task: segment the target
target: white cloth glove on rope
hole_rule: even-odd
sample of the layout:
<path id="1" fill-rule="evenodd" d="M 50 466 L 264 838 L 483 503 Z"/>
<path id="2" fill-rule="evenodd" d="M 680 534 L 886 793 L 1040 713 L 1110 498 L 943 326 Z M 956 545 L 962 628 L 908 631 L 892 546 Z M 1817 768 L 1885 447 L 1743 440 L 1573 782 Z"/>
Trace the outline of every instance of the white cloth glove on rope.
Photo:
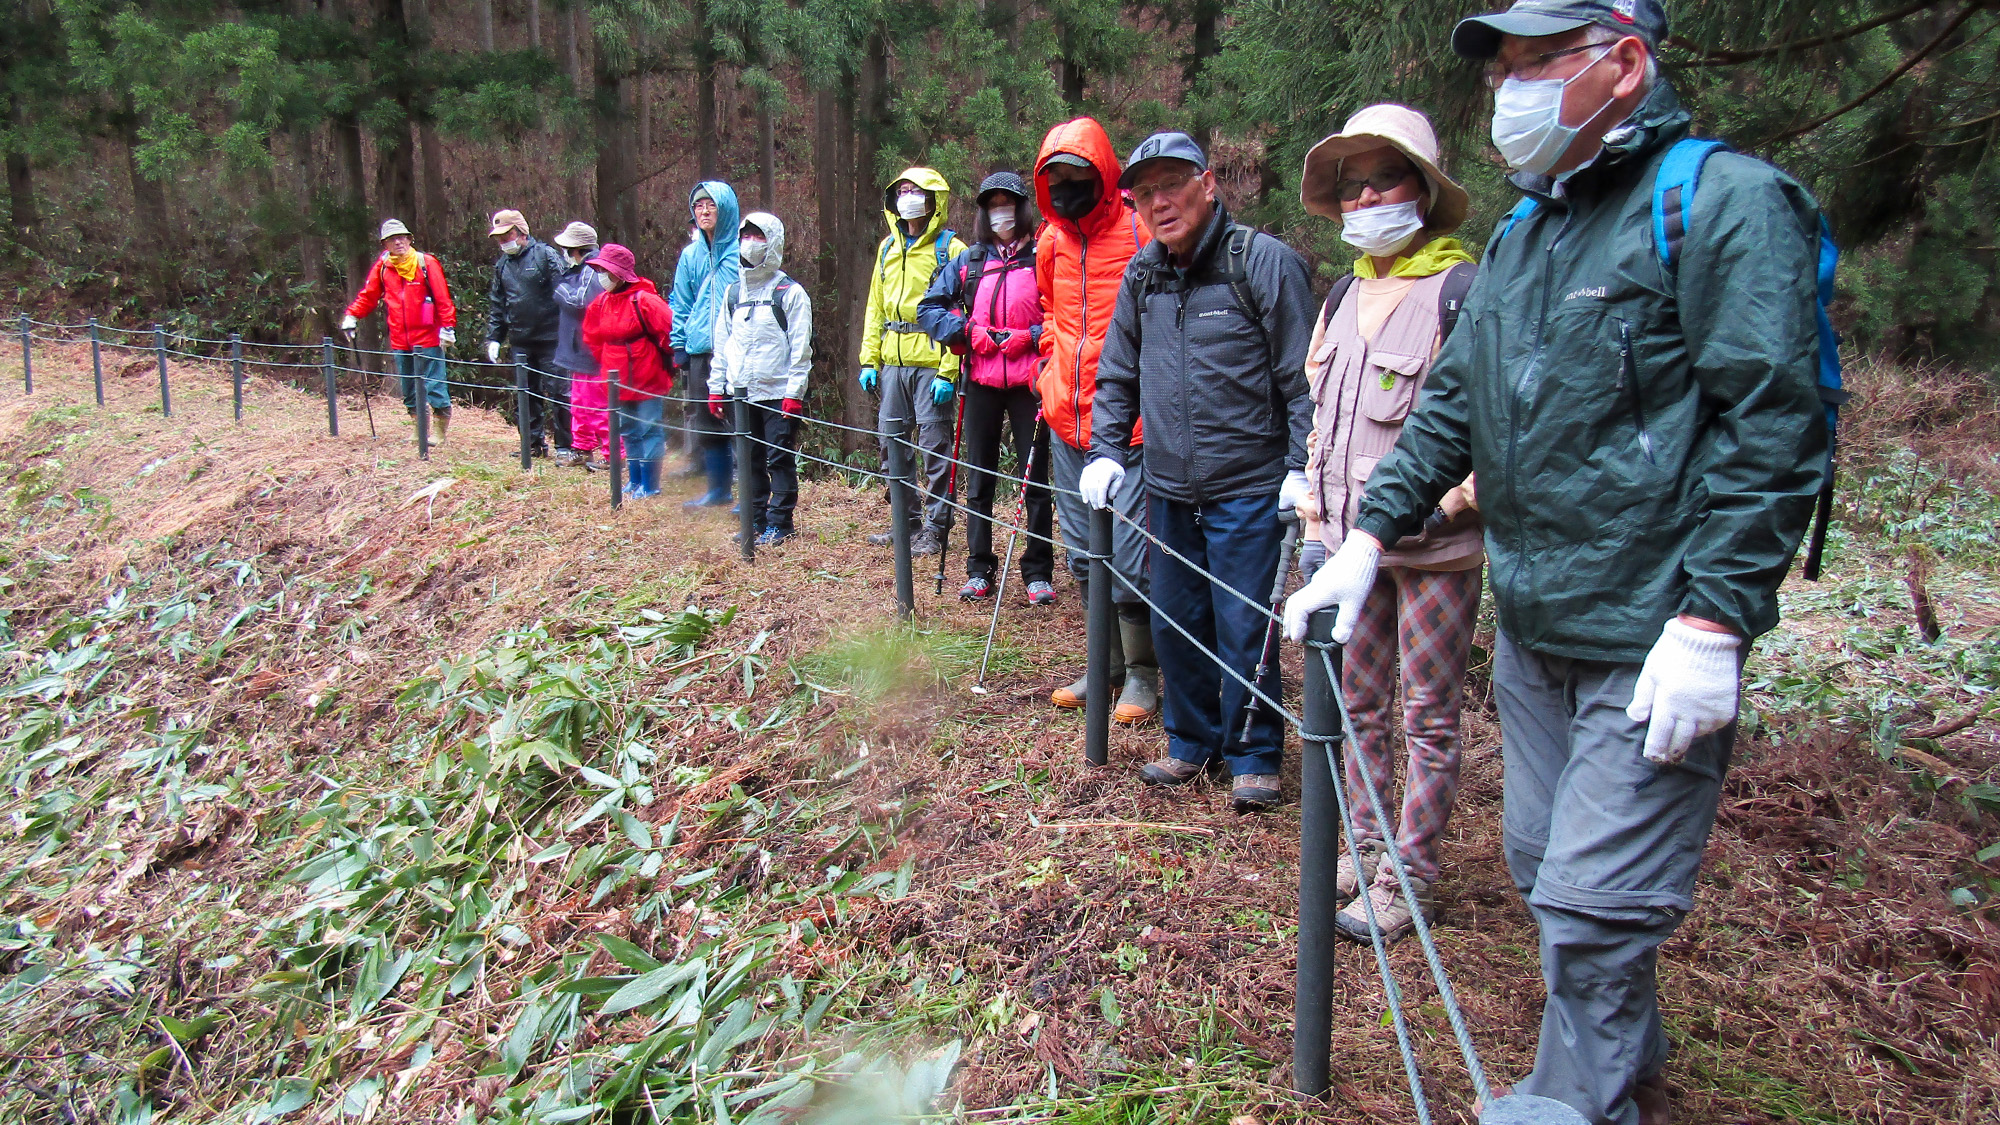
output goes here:
<path id="1" fill-rule="evenodd" d="M 348 333 L 354 332 L 358 326 L 358 321 L 356 317 L 350 314 L 344 316 L 340 324 L 341 331 Z"/>
<path id="2" fill-rule="evenodd" d="M 1125 475 L 1125 467 L 1114 459 L 1107 457 L 1097 457 L 1085 466 L 1080 475 L 1078 489 L 1087 504 L 1094 508 L 1105 509 L 1111 507 L 1111 497 L 1117 490 Z"/>
<path id="3" fill-rule="evenodd" d="M 1361 608 L 1376 581 L 1381 547 L 1372 536 L 1360 531 L 1350 531 L 1337 552 L 1318 571 L 1309 583 L 1291 596 L 1285 603 L 1284 618 L 1286 636 L 1295 642 L 1305 640 L 1311 613 L 1338 606 L 1332 636 L 1334 643 L 1346 644 L 1351 638 Z"/>
<path id="4" fill-rule="evenodd" d="M 486 349 L 489 363 L 498 364 L 500 360 L 501 344 L 496 341 L 489 341 Z"/>
<path id="5" fill-rule="evenodd" d="M 1627 714 L 1632 721 L 1649 723 L 1642 755 L 1660 766 L 1681 762 L 1695 738 L 1719 731 L 1737 718 L 1740 676 L 1736 653 L 1742 642 L 1735 634 L 1701 630 L 1671 619 L 1644 661 Z"/>
<path id="6" fill-rule="evenodd" d="M 1292 470 L 1287 472 L 1279 492 L 1278 505 L 1280 510 L 1296 510 L 1300 503 L 1309 499 L 1309 487 L 1305 473 L 1301 470 Z"/>
<path id="7" fill-rule="evenodd" d="M 441 346 L 448 347 L 455 345 L 456 339 L 455 329 L 447 327 L 440 330 L 439 335 Z"/>

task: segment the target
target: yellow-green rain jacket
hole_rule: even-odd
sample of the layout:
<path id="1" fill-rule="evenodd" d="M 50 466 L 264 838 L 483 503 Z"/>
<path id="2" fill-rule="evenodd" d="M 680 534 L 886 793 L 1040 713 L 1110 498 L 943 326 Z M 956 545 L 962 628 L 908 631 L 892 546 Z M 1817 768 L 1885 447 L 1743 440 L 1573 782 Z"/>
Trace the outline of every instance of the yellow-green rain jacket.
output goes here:
<path id="1" fill-rule="evenodd" d="M 937 269 L 967 248 L 964 242 L 945 226 L 951 192 L 947 181 L 934 169 L 912 166 L 891 179 L 884 188 L 884 214 L 891 232 L 878 246 L 869 288 L 859 360 L 861 367 L 902 366 L 937 369 L 944 378 L 956 378 L 960 358 L 935 342 L 918 326 L 918 305 Z M 907 179 L 933 194 L 934 206 L 926 229 L 912 241 L 894 209 L 893 186 Z"/>

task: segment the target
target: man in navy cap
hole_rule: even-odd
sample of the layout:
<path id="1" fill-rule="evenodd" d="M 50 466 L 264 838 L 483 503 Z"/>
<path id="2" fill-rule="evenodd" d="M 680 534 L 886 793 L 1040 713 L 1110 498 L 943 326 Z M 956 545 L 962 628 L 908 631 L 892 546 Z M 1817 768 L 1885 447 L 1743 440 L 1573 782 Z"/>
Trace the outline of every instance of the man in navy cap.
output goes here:
<path id="1" fill-rule="evenodd" d="M 1149 531 L 1173 550 L 1151 545 L 1148 562 L 1154 639 L 1163 685 L 1168 754 L 1140 772 L 1148 784 L 1183 786 L 1216 762 L 1228 767 L 1237 812 L 1263 811 L 1281 800 L 1282 725 L 1262 706 L 1244 737 L 1247 688 L 1184 638 L 1190 635 L 1241 676 L 1261 664 L 1268 621 L 1259 608 L 1273 586 L 1282 535 L 1279 512 L 1305 493 L 1304 469 L 1313 410 L 1304 372 L 1314 301 L 1305 260 L 1278 239 L 1233 222 L 1221 202 L 1203 150 L 1184 133 L 1158 133 L 1139 144 L 1120 179 L 1154 240 L 1134 255 L 1125 274 L 1097 370 L 1090 461 L 1079 476 L 1079 491 L 1095 508 L 1111 507 L 1140 421 Z M 1244 597 L 1238 597 L 1181 560 L 1189 560 Z M 1261 689 L 1276 694 L 1274 666 Z"/>
<path id="2" fill-rule="evenodd" d="M 1815 278 L 1820 222 L 1817 206 L 1798 183 L 1761 161 L 1688 143 L 1690 117 L 1653 63 L 1668 24 L 1658 0 L 1522 0 L 1507 11 L 1461 21 L 1451 39 L 1458 54 L 1483 62 L 1496 98 L 1491 137 L 1527 198 L 1503 224 L 1397 445 L 1372 471 L 1358 520 L 1332 560 L 1286 605 L 1287 634 L 1302 635 L 1309 612 L 1338 605 L 1333 639 L 1343 641 L 1373 581 L 1380 547 L 1420 528 L 1446 492 L 1475 471 L 1499 626 L 1492 673 L 1505 759 L 1504 847 L 1510 870 L 1538 925 L 1546 998 L 1535 1068 L 1516 1091 L 1568 1103 L 1594 1124 L 1656 1125 L 1669 1119 L 1662 1075 L 1668 1052 L 1657 999 L 1657 951 L 1685 918 L 1731 756 L 1743 649 L 1778 620 L 1777 590 L 1805 531 L 1824 473 L 1827 436 L 1819 394 Z M 1682 178 L 1697 153 L 1698 180 Z"/>

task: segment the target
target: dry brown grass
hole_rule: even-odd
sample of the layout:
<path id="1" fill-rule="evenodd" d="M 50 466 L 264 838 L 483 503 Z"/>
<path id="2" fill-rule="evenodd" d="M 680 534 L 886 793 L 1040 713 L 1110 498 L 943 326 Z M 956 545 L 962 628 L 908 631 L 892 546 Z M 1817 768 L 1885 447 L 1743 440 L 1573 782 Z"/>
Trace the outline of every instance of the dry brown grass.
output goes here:
<path id="1" fill-rule="evenodd" d="M 1001 630 L 1024 654 L 988 697 L 929 690 L 868 712 L 818 713 L 835 724 L 814 744 L 715 738 L 696 749 L 717 772 L 647 812 L 662 821 L 736 786 L 771 793 L 867 740 L 872 763 L 850 779 L 857 824 L 921 800 L 878 869 L 917 860 L 909 898 L 815 918 L 827 936 L 780 967 L 830 980 L 860 972 L 874 989 L 859 1014 L 887 1021 L 915 1002 L 891 969 L 933 977 L 964 968 L 972 1001 L 934 1032 L 970 1035 L 958 1088 L 969 1107 L 1000 1105 L 1055 1076 L 1072 1091 L 1123 1071 L 1220 1083 L 1226 1113 L 1250 1109 L 1268 1120 L 1413 1121 L 1369 955 L 1357 946 L 1339 951 L 1333 1107 L 1302 1108 L 1286 1093 L 1296 876 L 1295 813 L 1239 820 L 1216 789 L 1161 794 L 1132 784 L 1132 767 L 1161 751 L 1160 730 L 1118 731 L 1106 771 L 1080 764 L 1080 722 L 1043 702 L 1080 664 L 1082 613 L 1069 588 L 1051 613 L 1008 606 Z M 377 736 L 314 718 L 309 697 L 339 683 L 386 727 L 395 687 L 433 663 L 540 616 L 557 623 L 577 591 L 662 581 L 704 606 L 741 605 L 732 638 L 770 629 L 772 666 L 887 622 L 893 595 L 887 559 L 860 542 L 883 516 L 875 491 L 811 484 L 800 510 L 801 538 L 747 566 L 736 559 L 727 516 L 682 514 L 679 494 L 609 513 L 601 476 L 510 469 L 514 435 L 497 417 L 466 409 L 437 461 L 416 464 L 399 411 L 377 399 L 378 442 L 349 403 L 340 439 L 327 438 L 319 402 L 271 381 L 253 380 L 243 425 L 228 422 L 227 384 L 216 369 L 177 365 L 175 417 L 148 410 L 151 367 L 109 380 L 107 411 L 29 425 L 53 401 L 88 401 L 88 355 L 44 348 L 36 398 L 0 405 L 0 457 L 16 466 L 59 459 L 63 483 L 106 498 L 97 516 L 32 517 L 13 547 L 68 557 L 15 596 L 15 627 L 102 597 L 108 579 L 225 541 L 286 575 L 375 573 L 374 624 L 354 646 L 330 645 L 308 620 L 295 621 L 289 659 L 211 680 L 164 666 L 139 685 L 137 697 L 160 706 L 216 706 L 251 737 L 245 754 L 211 769 L 244 771 L 251 785 L 285 781 L 310 747 L 386 756 Z M 1991 829 L 1909 786 L 1846 735 L 1741 747 L 1693 916 L 1664 951 L 1661 996 L 1679 1049 L 1668 1071 L 1682 1121 L 1992 1122 L 2000 1119 L 2000 936 L 1990 913 L 1965 913 L 1946 900 L 1948 881 Z M 1440 943 L 1491 1073 L 1506 1082 L 1531 1066 L 1541 1001 L 1534 930 L 1501 861 L 1498 729 L 1487 709 L 1469 711 L 1460 809 L 1445 840 Z M 91 893 L 61 904 L 52 918 L 73 936 L 175 931 L 176 890 L 225 870 L 254 888 L 287 858 L 258 850 L 253 821 L 196 823 L 171 840 L 135 838 Z M 401 1121 L 447 1121 L 498 1092 L 473 1075 L 490 1057 L 491 1014 L 470 1001 Z M 1414 944 L 1393 951 L 1440 1121 L 1470 1122 L 1470 1093 Z M 616 898 L 593 909 L 538 883 L 537 957 L 579 946 L 593 931 L 631 932 Z M 802 875 L 837 859 L 815 835 L 770 840 L 769 869 L 731 872 L 746 880 Z M 1970 435 L 1988 414 L 1931 407 L 1863 414 L 1863 433 L 1931 418 L 1940 433 Z M 1276 1066 L 1222 1074 L 1182 1061 L 1208 1043 L 1236 1043 Z M 983 633 L 983 612 L 923 594 L 923 619 L 933 626 Z M 198 992 L 239 996 L 262 964 L 252 957 L 236 971 L 196 975 Z M 727 858 L 727 838 L 693 833 L 681 854 Z M 688 920 L 640 938 L 672 949 Z M 388 1075 L 404 1060 L 362 1057 L 356 1066 Z M 432 501 L 405 501 L 443 477 L 458 478 Z M 1192 832 L 1062 824 L 1182 825 Z M 1099 1006 L 1105 988 L 1119 1000 L 1116 1025 Z M 982 1025 L 978 1011 L 998 1003 L 1006 1019 Z M 50 453 L 65 431 L 88 440 Z"/>

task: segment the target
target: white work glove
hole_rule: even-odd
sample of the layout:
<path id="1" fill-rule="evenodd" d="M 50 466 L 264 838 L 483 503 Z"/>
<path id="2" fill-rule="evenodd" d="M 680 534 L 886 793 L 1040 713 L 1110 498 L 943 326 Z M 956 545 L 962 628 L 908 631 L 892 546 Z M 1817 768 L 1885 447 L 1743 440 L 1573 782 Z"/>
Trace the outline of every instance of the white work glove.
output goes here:
<path id="1" fill-rule="evenodd" d="M 498 364 L 500 360 L 501 344 L 496 341 L 489 341 L 486 348 L 489 363 Z"/>
<path id="2" fill-rule="evenodd" d="M 1309 489 L 1305 473 L 1301 470 L 1292 470 L 1287 472 L 1279 492 L 1278 505 L 1280 510 L 1296 510 L 1300 503 L 1309 499 Z"/>
<path id="3" fill-rule="evenodd" d="M 1718 731 L 1737 717 L 1740 678 L 1736 652 L 1742 641 L 1735 634 L 1701 630 L 1671 619 L 1644 661 L 1626 716 L 1633 721 L 1649 723 L 1642 755 L 1659 766 L 1681 762 L 1695 738 Z"/>
<path id="4" fill-rule="evenodd" d="M 440 330 L 439 335 L 440 342 L 442 346 L 449 347 L 455 345 L 456 339 L 455 329 L 447 327 Z"/>
<path id="5" fill-rule="evenodd" d="M 345 333 L 352 333 L 358 328 L 358 322 L 356 316 L 349 314 L 344 316 L 340 324 L 341 331 Z"/>
<path id="6" fill-rule="evenodd" d="M 1111 499 L 1125 476 L 1125 467 L 1113 458 L 1099 456 L 1085 466 L 1080 475 L 1078 489 L 1087 504 L 1094 508 L 1105 509 L 1111 507 Z"/>
<path id="7" fill-rule="evenodd" d="M 1344 646 L 1351 638 L 1360 611 L 1376 580 L 1381 546 L 1370 534 L 1352 530 L 1343 541 L 1338 551 L 1319 569 L 1310 582 L 1285 601 L 1284 620 L 1286 636 L 1295 642 L 1305 640 L 1310 614 L 1332 607 L 1339 607 L 1331 635 L 1333 641 Z"/>

